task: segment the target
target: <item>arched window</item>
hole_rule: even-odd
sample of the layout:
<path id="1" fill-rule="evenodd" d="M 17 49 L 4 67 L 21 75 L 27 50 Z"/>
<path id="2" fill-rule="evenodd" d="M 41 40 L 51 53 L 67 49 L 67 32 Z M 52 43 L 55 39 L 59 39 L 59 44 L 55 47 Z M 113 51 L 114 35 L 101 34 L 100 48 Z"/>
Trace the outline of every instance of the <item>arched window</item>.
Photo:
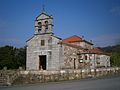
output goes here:
<path id="1" fill-rule="evenodd" d="M 42 29 L 42 23 L 40 22 L 38 22 L 38 31 L 39 33 Z"/>
<path id="2" fill-rule="evenodd" d="M 48 21 L 45 21 L 45 29 L 47 33 L 48 27 Z"/>

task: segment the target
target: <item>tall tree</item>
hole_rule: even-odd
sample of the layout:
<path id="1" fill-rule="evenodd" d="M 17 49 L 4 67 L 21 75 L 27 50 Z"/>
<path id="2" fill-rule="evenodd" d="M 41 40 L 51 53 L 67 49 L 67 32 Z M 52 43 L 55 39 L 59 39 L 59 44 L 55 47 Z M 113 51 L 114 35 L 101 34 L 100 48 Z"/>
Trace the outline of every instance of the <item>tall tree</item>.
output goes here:
<path id="1" fill-rule="evenodd" d="M 2 67 L 7 67 L 9 69 L 19 69 L 17 68 L 21 67 L 25 68 L 26 56 L 26 51 L 25 47 L 23 48 L 15 48 L 11 46 L 3 46 L 5 47 L 0 47 L 0 69 L 4 68 Z"/>

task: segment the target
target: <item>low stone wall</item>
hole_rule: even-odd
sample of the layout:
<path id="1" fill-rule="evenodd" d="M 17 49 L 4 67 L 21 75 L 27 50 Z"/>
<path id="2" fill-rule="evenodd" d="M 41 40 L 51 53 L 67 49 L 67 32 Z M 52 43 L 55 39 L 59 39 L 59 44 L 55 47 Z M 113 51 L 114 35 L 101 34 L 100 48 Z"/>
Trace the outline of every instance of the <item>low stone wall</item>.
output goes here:
<path id="1" fill-rule="evenodd" d="M 41 71 L 20 71 L 20 75 L 21 74 L 19 78 L 13 83 L 17 84 L 25 84 L 32 83 L 30 84 L 35 83 L 50 82 L 58 81 L 69 80 L 75 80 L 85 78 L 99 77 L 108 75 L 112 75 L 119 74 L 120 72 L 120 68 L 102 68 L 100 69 L 94 69 L 88 70 L 90 69 L 86 70 L 88 69 L 76 70 L 67 70 L 51 71 L 43 71 L 45 70 Z"/>
<path id="2" fill-rule="evenodd" d="M 20 73 L 20 71 L 16 70 L 0 70 L 0 86 L 3 85 L 11 85 L 14 81 L 15 80 L 19 77 Z"/>
<path id="3" fill-rule="evenodd" d="M 6 75 L 2 75 L 1 79 L 2 78 L 6 79 L 4 81 L 4 85 L 19 84 L 30 84 L 37 83 L 52 82 L 56 81 L 71 80 L 75 80 L 85 78 L 99 77 L 103 76 L 110 75 L 120 74 L 120 68 L 116 67 L 117 68 L 108 68 L 92 69 L 85 69 L 79 70 L 81 69 L 77 70 L 67 70 L 51 71 L 43 71 L 45 70 L 39 71 L 23 71 L 25 70 L 17 71 L 10 71 L 15 73 L 14 74 L 10 74 L 6 73 Z"/>

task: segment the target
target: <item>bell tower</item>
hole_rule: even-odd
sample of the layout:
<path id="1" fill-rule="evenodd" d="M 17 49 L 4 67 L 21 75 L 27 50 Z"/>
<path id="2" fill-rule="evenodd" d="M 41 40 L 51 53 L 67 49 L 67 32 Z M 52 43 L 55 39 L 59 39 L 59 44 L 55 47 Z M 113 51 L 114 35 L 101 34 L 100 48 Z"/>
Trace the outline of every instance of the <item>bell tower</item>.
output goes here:
<path id="1" fill-rule="evenodd" d="M 53 24 L 52 23 L 53 18 L 45 12 L 44 7 L 43 9 L 39 15 L 35 18 L 34 30 L 34 34 L 33 37 L 27 40 L 27 47 L 26 51 L 27 49 L 26 62 L 26 69 L 29 70 L 60 70 L 61 66 L 62 64 L 63 66 L 63 49 L 62 44 L 58 44 L 60 43 L 62 39 L 56 36 L 52 31 Z"/>
<path id="2" fill-rule="evenodd" d="M 52 20 L 53 20 L 52 16 L 48 15 L 44 10 L 44 8 L 38 17 L 36 17 L 35 22 L 35 33 L 33 34 L 45 34 L 52 33 L 52 26 L 53 28 Z"/>

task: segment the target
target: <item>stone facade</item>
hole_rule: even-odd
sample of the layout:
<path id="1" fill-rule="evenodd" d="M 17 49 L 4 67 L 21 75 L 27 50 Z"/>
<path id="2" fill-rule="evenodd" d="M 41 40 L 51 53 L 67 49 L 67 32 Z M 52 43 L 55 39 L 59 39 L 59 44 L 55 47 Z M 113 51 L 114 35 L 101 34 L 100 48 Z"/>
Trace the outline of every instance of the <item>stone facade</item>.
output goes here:
<path id="1" fill-rule="evenodd" d="M 63 52 L 64 56 L 63 60 L 64 58 L 64 64 L 63 68 L 66 69 L 77 69 L 78 67 L 78 61 L 77 48 L 72 47 L 67 45 L 63 45 L 63 50 L 64 48 Z"/>
<path id="2" fill-rule="evenodd" d="M 73 69 L 90 69 L 99 68 L 106 67 L 110 67 L 110 56 L 105 53 L 101 50 L 97 48 L 93 47 L 93 45 L 91 41 L 88 41 L 78 36 L 74 35 L 75 36 L 72 36 L 62 40 L 62 44 L 64 47 L 64 60 L 65 62 L 63 63 L 67 62 L 72 64 L 69 64 L 70 68 Z M 64 66 L 67 68 L 67 65 Z"/>
<path id="3" fill-rule="evenodd" d="M 103 56 L 103 54 L 91 53 L 83 53 L 85 54 L 81 54 L 81 58 L 80 59 L 81 63 L 84 63 L 83 67 L 84 66 L 83 68 L 92 68 L 90 69 L 99 68 L 107 67 L 105 68 L 110 67 L 110 56 L 104 54 Z M 84 58 L 87 57 L 86 59 Z"/>
<path id="4" fill-rule="evenodd" d="M 98 49 L 94 49 L 93 44 L 91 41 L 88 41 L 83 38 L 80 37 L 75 35 L 67 38 L 66 39 L 62 39 L 54 35 L 53 31 L 52 30 L 53 25 L 52 22 L 52 16 L 50 16 L 44 11 L 42 11 L 40 15 L 36 18 L 35 23 L 35 32 L 33 37 L 28 40 L 27 41 L 27 54 L 26 69 L 29 70 L 51 70 L 70 69 L 81 69 L 85 68 L 89 69 L 92 68 L 105 67 L 109 67 L 110 65 L 110 56 L 107 55 L 103 53 L 99 50 Z"/>
<path id="5" fill-rule="evenodd" d="M 33 37 L 27 41 L 27 60 L 26 65 L 27 63 L 26 68 L 28 70 L 42 70 L 40 69 L 49 70 L 56 70 L 60 69 L 60 66 L 62 62 L 63 64 L 62 60 L 63 60 L 61 56 L 62 56 L 62 48 L 59 43 L 58 45 L 58 43 L 62 40 L 61 39 L 55 36 L 52 32 L 52 17 L 48 15 L 44 12 L 43 12 L 36 18 L 35 23 L 35 33 Z"/>

